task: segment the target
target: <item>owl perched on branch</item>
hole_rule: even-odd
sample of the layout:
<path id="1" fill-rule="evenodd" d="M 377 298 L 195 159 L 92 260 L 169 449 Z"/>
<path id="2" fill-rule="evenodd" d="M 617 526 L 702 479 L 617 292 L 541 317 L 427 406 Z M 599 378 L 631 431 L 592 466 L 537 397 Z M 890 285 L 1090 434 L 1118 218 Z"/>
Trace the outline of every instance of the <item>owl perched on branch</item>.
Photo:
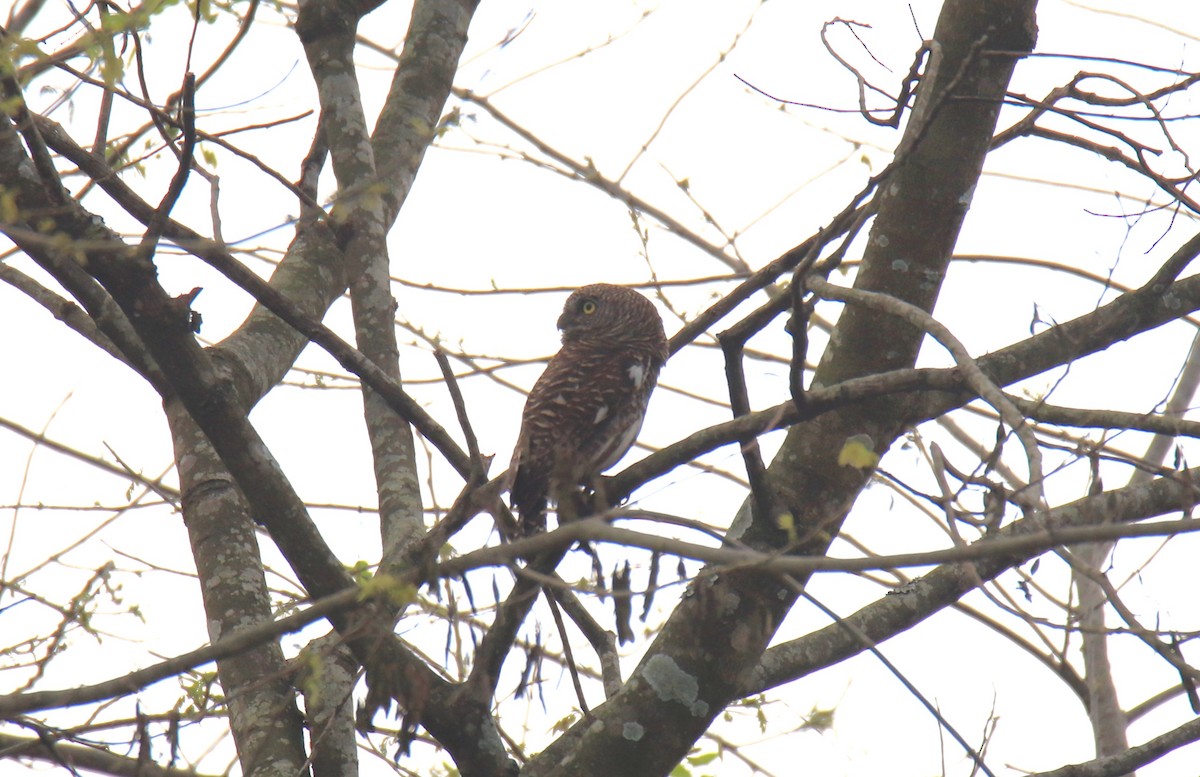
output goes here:
<path id="1" fill-rule="evenodd" d="M 669 354 L 661 317 L 647 299 L 633 290 L 607 284 L 594 284 L 580 288 L 570 295 L 556 324 L 562 333 L 562 345 L 530 392 L 523 414 L 521 430 L 510 468 L 512 506 L 518 511 L 521 533 L 530 534 L 545 530 L 547 501 L 561 504 L 584 488 L 594 490 L 602 472 L 617 462 L 631 447 L 641 427 L 646 408 L 660 370 Z"/>

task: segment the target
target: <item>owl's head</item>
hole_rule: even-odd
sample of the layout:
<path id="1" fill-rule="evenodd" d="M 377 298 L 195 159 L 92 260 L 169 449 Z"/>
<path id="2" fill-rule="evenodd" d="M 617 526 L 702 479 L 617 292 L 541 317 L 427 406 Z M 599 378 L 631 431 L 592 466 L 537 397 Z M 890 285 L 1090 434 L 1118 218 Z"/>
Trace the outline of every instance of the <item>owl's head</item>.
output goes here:
<path id="1" fill-rule="evenodd" d="M 607 344 L 644 344 L 661 351 L 665 361 L 666 340 L 661 318 L 653 304 L 638 292 L 619 286 L 607 284 L 593 284 L 579 288 L 569 296 L 557 323 L 564 343 L 594 341 Z"/>

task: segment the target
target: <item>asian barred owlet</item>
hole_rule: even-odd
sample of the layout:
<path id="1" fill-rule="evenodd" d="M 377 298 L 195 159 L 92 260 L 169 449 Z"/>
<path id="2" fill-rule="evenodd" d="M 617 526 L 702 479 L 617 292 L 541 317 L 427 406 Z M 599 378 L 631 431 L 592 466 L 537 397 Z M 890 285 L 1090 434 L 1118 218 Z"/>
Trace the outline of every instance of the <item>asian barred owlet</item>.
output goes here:
<path id="1" fill-rule="evenodd" d="M 510 468 L 512 505 L 518 511 L 522 533 L 530 534 L 545 530 L 547 502 L 575 492 L 581 487 L 594 488 L 599 475 L 618 461 L 631 447 L 641 427 L 646 408 L 660 370 L 668 357 L 668 346 L 661 318 L 647 298 L 632 290 L 608 284 L 592 284 L 572 292 L 556 324 L 562 333 L 562 345 L 530 392 L 522 415 L 522 426 Z"/>

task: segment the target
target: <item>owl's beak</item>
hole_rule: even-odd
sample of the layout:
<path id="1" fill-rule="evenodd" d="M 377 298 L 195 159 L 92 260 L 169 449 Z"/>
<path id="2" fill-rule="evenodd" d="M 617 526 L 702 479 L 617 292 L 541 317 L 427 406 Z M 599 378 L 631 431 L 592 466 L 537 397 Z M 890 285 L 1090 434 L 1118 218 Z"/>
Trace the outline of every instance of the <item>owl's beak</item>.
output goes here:
<path id="1" fill-rule="evenodd" d="M 561 331 L 565 329 L 566 323 L 567 313 L 563 312 L 557 320 L 556 325 L 557 329 Z"/>

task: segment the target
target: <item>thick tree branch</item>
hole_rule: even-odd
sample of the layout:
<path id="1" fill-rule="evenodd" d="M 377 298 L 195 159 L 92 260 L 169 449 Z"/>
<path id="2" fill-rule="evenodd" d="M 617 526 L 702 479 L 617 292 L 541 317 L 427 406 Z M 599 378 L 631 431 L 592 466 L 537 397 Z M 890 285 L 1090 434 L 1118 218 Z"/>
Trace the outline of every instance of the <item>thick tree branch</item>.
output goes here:
<path id="1" fill-rule="evenodd" d="M 57 228 L 87 245 L 86 266 L 116 300 L 169 381 L 171 390 L 208 438 L 245 495 L 256 518 L 263 523 L 311 596 L 319 597 L 335 593 L 352 585 L 349 575 L 329 549 L 310 518 L 305 507 L 248 419 L 233 384 L 217 368 L 191 336 L 191 314 L 185 302 L 170 298 L 158 283 L 154 264 L 136 260 L 119 238 L 71 201 L 57 211 Z M 405 685 L 389 685 L 389 692 L 403 698 L 408 709 L 423 711 L 422 723 L 467 765 L 463 772 L 486 773 L 507 761 L 497 735 L 493 746 L 479 744 L 486 731 L 463 732 L 464 707 L 451 708 L 447 683 L 395 639 L 387 625 L 391 622 L 368 607 L 351 619 L 333 613 L 329 620 L 348 638 L 360 662 L 385 666 L 394 677 L 407 677 Z M 14 187 L 34 212 L 48 205 L 45 194 L 18 173 L 21 167 L 19 152 L 13 167 L 0 170 L 0 183 Z M 34 259 L 44 259 L 44 243 L 23 244 L 18 234 L 17 241 Z M 488 709 L 472 713 L 482 727 L 492 723 Z M 0 156 L 9 149 L 0 142 Z"/>
<path id="2" fill-rule="evenodd" d="M 293 248 L 268 283 L 236 259 L 224 246 L 169 219 L 163 228 L 163 236 L 211 265 L 262 305 L 255 308 L 245 325 L 224 344 L 223 349 L 239 358 L 239 393 L 250 406 L 275 385 L 293 362 L 305 342 L 311 341 L 325 349 L 339 364 L 385 398 L 391 407 L 415 426 L 465 478 L 470 471 L 470 460 L 448 433 L 383 370 L 320 321 L 320 317 L 345 286 L 342 274 L 327 267 L 329 257 L 337 257 L 337 249 L 319 224 L 302 227 Z M 56 124 L 44 121 L 39 124 L 54 149 L 81 167 L 132 216 L 149 226 L 156 210 L 136 194 L 110 167 L 75 144 Z M 271 318 L 276 316 L 304 338 L 290 337 L 271 328 Z M 275 356 L 271 364 L 260 364 L 265 354 Z M 294 300 L 284 289 L 301 293 L 302 297 Z M 313 288 L 314 278 L 324 281 Z"/>
<path id="3" fill-rule="evenodd" d="M 207 777 L 191 768 L 162 766 L 152 761 L 144 762 L 136 757 L 123 756 L 101 748 L 58 741 L 51 731 L 42 736 L 34 737 L 20 737 L 0 732 L 0 759 L 28 759 L 68 769 L 83 769 L 117 777 Z"/>
<path id="4" fill-rule="evenodd" d="M 1001 529 L 994 538 L 986 538 L 954 551 L 975 553 L 989 548 L 995 551 L 970 558 L 971 563 L 946 563 L 907 585 L 904 593 L 883 598 L 844 618 L 876 644 L 907 630 L 999 574 L 1048 550 L 1049 546 L 1022 548 L 1022 544 L 1043 531 L 1063 545 L 1075 543 L 1075 530 L 1090 532 L 1089 541 L 1104 541 L 1107 531 L 1147 530 L 1155 524 L 1129 524 L 1190 507 L 1200 501 L 1200 491 L 1196 486 L 1200 470 L 1190 470 L 1171 476 L 1090 496 L 1048 511 L 1045 527 L 1040 527 L 1037 520 L 1021 519 Z M 747 696 L 804 676 L 861 652 L 867 646 L 848 630 L 836 622 L 820 630 L 769 649 L 741 691 Z"/>
<path id="5" fill-rule="evenodd" d="M 919 423 L 937 417 L 976 398 L 957 369 L 904 369 L 854 378 L 828 386 L 812 386 L 806 393 L 806 406 L 802 415 L 791 401 L 727 422 L 703 429 L 640 460 L 606 481 L 606 492 L 618 499 L 629 495 L 634 488 L 723 445 L 742 442 L 760 434 L 789 427 L 853 403 L 898 394 L 915 394 L 900 405 L 906 424 Z M 1161 289 L 1148 285 L 1118 297 L 1102 307 L 1022 341 L 977 358 L 978 367 L 998 385 L 1008 385 L 1074 361 L 1200 310 L 1200 279 L 1193 275 Z M 1195 423 L 1153 415 L 1057 407 L 1012 396 L 1008 397 L 1024 415 L 1046 422 L 1068 425 L 1137 429 L 1196 436 L 1200 429 Z"/>
<path id="6" fill-rule="evenodd" d="M 0 716 L 11 717 L 41 710 L 70 707 L 133 693 L 162 680 L 208 663 L 239 654 L 262 643 L 299 630 L 336 612 L 346 612 L 355 607 L 362 597 L 358 587 L 352 587 L 315 601 L 309 606 L 289 616 L 255 625 L 219 639 L 208 645 L 117 678 L 90 685 L 55 691 L 42 691 L 0 696 Z"/>
<path id="7" fill-rule="evenodd" d="M 273 621 L 273 604 L 250 506 L 205 435 L 177 400 L 164 403 L 182 494 L 182 518 L 187 531 L 210 638 L 215 641 Z M 228 701 L 230 729 L 244 768 L 248 773 L 271 764 L 298 774 L 307 771 L 302 725 L 289 672 L 278 639 L 255 644 L 217 660 L 217 674 Z M 261 710 L 272 709 L 274 714 L 264 716 Z"/>
<path id="8" fill-rule="evenodd" d="M 1196 718 L 1141 745 L 1130 748 L 1121 754 L 1100 758 L 1087 762 L 1065 766 L 1051 771 L 1033 774 L 1028 777 L 1120 777 L 1163 756 L 1175 751 L 1183 746 L 1200 740 L 1200 718 Z"/>

